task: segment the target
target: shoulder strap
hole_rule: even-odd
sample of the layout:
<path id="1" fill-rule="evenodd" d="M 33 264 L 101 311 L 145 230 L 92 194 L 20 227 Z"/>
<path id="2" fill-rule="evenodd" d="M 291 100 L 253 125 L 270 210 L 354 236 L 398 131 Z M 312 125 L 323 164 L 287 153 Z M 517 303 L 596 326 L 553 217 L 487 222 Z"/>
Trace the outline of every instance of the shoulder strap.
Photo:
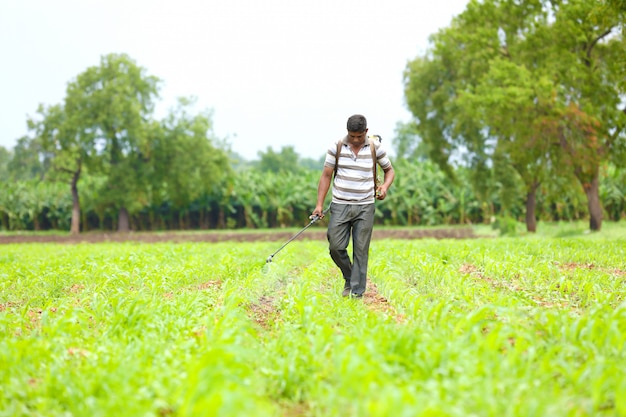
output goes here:
<path id="1" fill-rule="evenodd" d="M 335 177 L 336 177 L 338 168 L 339 156 L 342 148 L 343 142 L 341 139 L 337 144 L 336 154 L 335 157 L 334 176 Z"/>
<path id="2" fill-rule="evenodd" d="M 373 165 L 372 171 L 373 170 L 374 186 L 374 190 L 376 193 L 376 188 L 378 187 L 377 168 L 377 161 L 376 150 L 375 141 L 373 137 L 370 137 L 369 140 L 371 150 Z"/>

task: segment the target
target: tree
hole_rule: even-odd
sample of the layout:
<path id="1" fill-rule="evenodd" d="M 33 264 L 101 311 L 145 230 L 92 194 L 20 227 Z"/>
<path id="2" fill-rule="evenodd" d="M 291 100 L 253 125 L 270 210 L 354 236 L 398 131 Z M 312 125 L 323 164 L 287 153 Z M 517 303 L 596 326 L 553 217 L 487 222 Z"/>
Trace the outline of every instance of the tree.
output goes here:
<path id="1" fill-rule="evenodd" d="M 526 185 L 527 229 L 534 230 L 533 202 L 537 188 L 541 182 L 559 172 L 556 168 L 564 163 L 580 181 L 588 197 L 591 230 L 600 230 L 601 220 L 597 182 L 599 162 L 623 153 L 624 108 L 619 105 L 624 96 L 619 75 L 624 69 L 617 64 L 626 53 L 623 34 L 613 33 L 619 24 L 619 14 L 605 12 L 599 16 L 593 2 L 536 0 L 520 3 L 512 0 L 471 1 L 466 10 L 454 20 L 452 25 L 432 37 L 433 51 L 409 63 L 405 72 L 405 94 L 420 137 L 428 143 L 432 158 L 445 168 L 453 151 L 463 150 L 467 156 L 466 160 L 486 189 L 491 187 L 486 174 L 497 162 L 512 165 Z M 593 153 L 591 158 L 581 156 Z"/>
<path id="2" fill-rule="evenodd" d="M 300 170 L 299 157 L 295 151 L 293 146 L 284 146 L 278 154 L 269 146 L 265 152 L 259 151 L 258 154 L 260 160 L 257 168 L 262 172 L 271 172 L 275 173 L 282 172 L 289 172 L 293 173 Z"/>
<path id="3" fill-rule="evenodd" d="M 47 171 L 50 167 L 50 159 L 46 158 L 46 154 L 42 148 L 42 144 L 34 137 L 24 136 L 19 138 L 14 148 L 10 159 L 7 164 L 7 177 L 17 181 L 35 179 L 42 179 Z"/>
<path id="4" fill-rule="evenodd" d="M 546 137 L 548 132 L 545 126 L 546 121 L 554 119 L 550 110 L 552 103 L 552 83 L 546 78 L 527 70 L 525 66 L 514 63 L 507 59 L 496 58 L 484 78 L 478 83 L 473 92 L 464 92 L 459 101 L 466 115 L 481 121 L 497 139 L 492 156 L 494 168 L 497 172 L 506 172 L 510 167 L 522 181 L 525 189 L 526 223 L 527 231 L 536 232 L 536 215 L 535 211 L 538 187 L 550 176 L 551 166 L 550 156 L 552 148 L 551 143 Z M 501 188 L 502 202 L 508 206 L 515 197 L 512 192 L 514 188 L 511 175 L 497 175 L 499 182 L 508 181 L 507 186 Z"/>
<path id="5" fill-rule="evenodd" d="M 180 98 L 178 104 L 158 126 L 153 126 L 150 135 L 152 139 L 150 152 L 152 161 L 151 188 L 153 192 L 152 202 L 158 204 L 167 199 L 179 210 L 186 211 L 193 201 L 198 200 L 200 197 L 218 193 L 218 188 L 225 177 L 232 175 L 227 152 L 215 146 L 216 140 L 213 133 L 211 115 L 208 110 L 194 115 L 190 114 L 190 110 L 195 103 L 195 98 Z"/>
<path id="6" fill-rule="evenodd" d="M 428 160 L 431 151 L 428 147 L 428 142 L 422 141 L 419 135 L 418 128 L 413 121 L 407 123 L 397 122 L 395 130 L 395 136 L 393 141 L 395 153 L 397 159 L 407 159 L 423 161 Z"/>
<path id="7" fill-rule="evenodd" d="M 557 109 L 561 116 L 555 133 L 563 155 L 587 196 L 591 230 L 600 230 L 603 210 L 600 202 L 599 179 L 601 163 L 614 160 L 620 166 L 626 165 L 626 113 L 624 81 L 624 57 L 626 53 L 626 43 L 623 30 L 625 13 L 609 3 L 602 14 L 593 2 L 578 1 L 566 2 L 555 13 L 556 20 L 551 29 L 561 35 L 555 43 L 561 53 L 557 62 L 557 75 L 563 87 L 560 92 L 561 105 Z"/>
<path id="8" fill-rule="evenodd" d="M 324 164 L 325 158 L 325 154 L 323 156 L 317 159 L 306 157 L 299 159 L 298 164 L 301 169 L 308 170 L 312 170 L 317 172 L 321 171 Z"/>
<path id="9" fill-rule="evenodd" d="M 12 155 L 10 151 L 5 148 L 1 146 L 0 147 L 0 178 L 7 179 L 9 178 L 9 165 L 11 158 L 12 160 Z"/>
<path id="10" fill-rule="evenodd" d="M 610 219 L 614 221 L 619 221 L 626 212 L 626 169 L 623 168 L 620 170 L 612 164 L 609 164 L 604 170 L 604 174 L 601 178 L 603 183 L 601 188 L 602 192 L 601 198 L 604 203 L 604 207 Z"/>
<path id="11" fill-rule="evenodd" d="M 40 157 L 51 168 L 44 170 L 49 180 L 69 182 L 72 199 L 72 213 L 70 227 L 70 234 L 80 234 L 80 205 L 78 189 L 78 185 L 86 155 L 83 147 L 78 138 L 76 126 L 69 123 L 66 114 L 62 105 L 45 106 L 40 105 L 37 112 L 41 119 L 30 118 L 27 123 L 30 131 L 34 132 L 34 138 L 30 143 L 30 147 L 35 151 L 39 151 Z M 31 151 L 30 156 L 35 153 Z"/>
<path id="12" fill-rule="evenodd" d="M 92 172 L 107 176 L 107 185 L 103 195 L 118 211 L 118 231 L 129 231 L 130 213 L 140 209 L 148 200 L 149 177 L 150 171 L 148 162 L 150 147 L 150 138 L 148 134 L 148 121 L 153 111 L 154 102 L 158 96 L 159 78 L 147 75 L 145 69 L 139 66 L 126 54 L 109 54 L 101 58 L 100 65 L 91 67 L 79 75 L 68 85 L 65 103 L 65 116 L 71 140 L 65 148 L 70 151 L 86 157 L 85 161 Z"/>

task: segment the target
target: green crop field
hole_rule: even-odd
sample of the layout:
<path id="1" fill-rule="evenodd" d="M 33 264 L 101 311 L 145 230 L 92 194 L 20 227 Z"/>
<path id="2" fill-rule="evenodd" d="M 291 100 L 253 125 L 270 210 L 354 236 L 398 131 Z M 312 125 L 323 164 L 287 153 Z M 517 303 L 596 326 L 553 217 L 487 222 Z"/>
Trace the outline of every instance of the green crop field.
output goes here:
<path id="1" fill-rule="evenodd" d="M 372 241 L 368 293 L 362 301 L 341 298 L 342 283 L 322 241 L 296 240 L 276 255 L 270 265 L 264 262 L 283 242 L 232 243 L 182 243 L 12 244 L 0 246 L 0 416 L 540 416 L 626 416 L 626 232 L 604 225 L 606 232 L 590 234 L 555 227 L 535 236 L 493 237 L 463 240 L 382 240 Z"/>

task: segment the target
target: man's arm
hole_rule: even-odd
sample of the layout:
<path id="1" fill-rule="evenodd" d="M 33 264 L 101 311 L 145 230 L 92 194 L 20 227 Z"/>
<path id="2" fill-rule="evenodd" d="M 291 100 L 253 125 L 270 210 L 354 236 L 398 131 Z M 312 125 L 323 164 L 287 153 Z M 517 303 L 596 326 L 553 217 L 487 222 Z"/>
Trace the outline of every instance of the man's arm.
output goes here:
<path id="1" fill-rule="evenodd" d="M 313 212 L 312 211 L 312 216 L 318 216 L 322 219 L 324 216 L 323 209 L 323 205 L 327 194 L 330 188 L 331 183 L 334 172 L 333 168 L 327 167 L 329 166 L 324 166 L 318 185 L 317 199 L 316 206 Z"/>
<path id="2" fill-rule="evenodd" d="M 384 181 L 382 185 L 378 187 L 377 198 L 379 200 L 383 200 L 386 198 L 387 192 L 389 188 L 393 182 L 395 177 L 395 171 L 391 165 L 386 169 L 384 169 Z"/>

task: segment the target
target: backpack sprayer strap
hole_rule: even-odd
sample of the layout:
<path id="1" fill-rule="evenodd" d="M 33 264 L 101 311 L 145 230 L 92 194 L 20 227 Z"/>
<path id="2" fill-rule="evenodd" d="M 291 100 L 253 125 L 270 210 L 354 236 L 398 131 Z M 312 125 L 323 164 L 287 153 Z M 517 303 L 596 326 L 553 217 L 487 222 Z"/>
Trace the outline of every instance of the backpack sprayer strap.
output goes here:
<path id="1" fill-rule="evenodd" d="M 372 157 L 373 165 L 374 187 L 375 194 L 377 195 L 377 189 L 379 185 L 379 182 L 377 174 L 377 165 L 376 145 L 375 143 L 376 139 L 379 143 L 383 140 L 380 135 L 373 135 L 369 137 L 369 138 Z"/>

